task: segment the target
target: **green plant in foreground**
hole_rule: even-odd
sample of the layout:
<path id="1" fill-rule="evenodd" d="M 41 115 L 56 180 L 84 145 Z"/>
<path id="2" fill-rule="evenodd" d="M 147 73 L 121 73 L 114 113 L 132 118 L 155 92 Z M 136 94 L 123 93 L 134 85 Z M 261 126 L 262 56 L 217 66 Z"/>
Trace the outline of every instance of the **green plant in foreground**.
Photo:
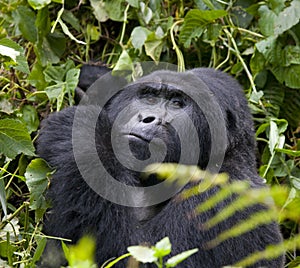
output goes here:
<path id="1" fill-rule="evenodd" d="M 168 259 L 166 262 L 162 259 L 171 253 L 171 244 L 169 239 L 170 238 L 166 237 L 161 240 L 155 244 L 155 246 L 150 247 L 141 245 L 128 247 L 129 255 L 128 253 L 115 260 L 103 267 L 105 268 L 109 268 L 125 257 L 131 256 L 141 263 L 155 263 L 158 268 L 167 268 L 176 267 L 180 263 L 198 251 L 197 248 L 185 251 Z"/>

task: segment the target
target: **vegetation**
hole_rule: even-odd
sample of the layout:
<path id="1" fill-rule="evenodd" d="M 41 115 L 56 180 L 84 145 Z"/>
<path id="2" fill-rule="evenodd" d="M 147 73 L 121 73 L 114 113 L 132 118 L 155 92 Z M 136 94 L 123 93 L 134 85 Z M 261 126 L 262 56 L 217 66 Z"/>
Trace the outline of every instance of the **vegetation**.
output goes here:
<path id="1" fill-rule="evenodd" d="M 40 121 L 53 111 L 58 111 L 75 103 L 74 98 L 81 65 L 91 61 L 95 64 L 111 67 L 114 73 L 126 73 L 129 79 L 135 79 L 141 71 L 140 61 L 168 62 L 178 65 L 179 71 L 189 68 L 203 66 L 221 69 L 237 78 L 244 87 L 254 117 L 260 156 L 259 173 L 273 187 L 271 191 L 277 210 L 270 216 L 280 219 L 285 240 L 284 245 L 276 250 L 287 249 L 287 264 L 289 268 L 300 266 L 300 258 L 297 254 L 299 248 L 300 166 L 300 0 L 269 0 L 261 1 L 239 0 L 234 1 L 210 0 L 181 1 L 153 0 L 148 1 L 126 0 L 92 0 L 88 1 L 38 0 L 0 0 L 0 193 L 1 211 L 0 234 L 0 267 L 33 267 L 40 257 L 46 242 L 46 237 L 41 233 L 42 217 L 49 205 L 44 196 L 52 171 L 43 160 L 36 157 L 34 147 Z M 244 203 L 254 197 L 248 190 L 239 190 Z M 69 263 L 73 267 L 75 257 L 64 247 L 65 254 L 69 256 Z M 229 186 L 233 192 L 245 186 Z M 225 239 L 235 234 L 233 229 Z"/>

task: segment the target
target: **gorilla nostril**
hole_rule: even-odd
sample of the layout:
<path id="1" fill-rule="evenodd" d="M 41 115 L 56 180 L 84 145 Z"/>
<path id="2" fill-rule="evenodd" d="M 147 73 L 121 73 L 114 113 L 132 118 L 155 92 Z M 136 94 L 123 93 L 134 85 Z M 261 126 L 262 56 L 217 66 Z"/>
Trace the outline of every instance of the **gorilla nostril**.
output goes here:
<path id="1" fill-rule="evenodd" d="M 155 121 L 155 117 L 154 116 L 150 116 L 145 118 L 141 121 L 144 123 L 150 123 L 154 121 Z"/>

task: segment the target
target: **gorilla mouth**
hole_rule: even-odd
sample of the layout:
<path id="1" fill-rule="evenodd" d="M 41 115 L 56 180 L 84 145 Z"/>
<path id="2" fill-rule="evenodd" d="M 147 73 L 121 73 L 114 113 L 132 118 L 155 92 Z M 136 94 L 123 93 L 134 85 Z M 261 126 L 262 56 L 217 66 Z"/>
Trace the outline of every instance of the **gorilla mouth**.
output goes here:
<path id="1" fill-rule="evenodd" d="M 150 138 L 143 135 L 131 132 L 129 134 L 125 134 L 125 136 L 127 136 L 129 140 L 141 140 L 145 142 L 150 143 L 151 139 Z"/>

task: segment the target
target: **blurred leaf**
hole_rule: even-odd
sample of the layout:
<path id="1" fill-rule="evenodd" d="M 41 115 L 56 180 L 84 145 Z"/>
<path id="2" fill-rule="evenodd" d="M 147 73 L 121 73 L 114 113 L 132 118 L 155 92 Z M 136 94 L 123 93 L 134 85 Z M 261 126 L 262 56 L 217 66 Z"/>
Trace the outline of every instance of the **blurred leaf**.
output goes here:
<path id="1" fill-rule="evenodd" d="M 164 238 L 155 244 L 155 247 L 151 248 L 155 250 L 155 257 L 156 257 L 160 258 L 165 256 L 171 253 L 171 245 L 170 241 L 168 237 L 166 237 Z"/>
<path id="2" fill-rule="evenodd" d="M 7 216 L 7 207 L 6 194 L 5 185 L 4 181 L 3 176 L 7 169 L 10 163 L 10 161 L 6 162 L 0 171 L 0 200 L 2 209 L 4 216 Z"/>
<path id="3" fill-rule="evenodd" d="M 193 249 L 186 251 L 174 256 L 167 260 L 166 264 L 166 268 L 171 267 L 175 267 L 180 263 L 192 255 L 198 252 L 198 249 Z"/>
<path id="4" fill-rule="evenodd" d="M 34 9 L 38 10 L 41 9 L 51 3 L 51 0 L 28 0 L 29 5 Z"/>
<path id="5" fill-rule="evenodd" d="M 278 128 L 275 122 L 271 120 L 270 123 L 269 140 L 269 148 L 271 153 L 273 153 L 276 146 L 277 146 L 279 139 L 279 133 Z"/>
<path id="6" fill-rule="evenodd" d="M 139 1 L 137 0 L 126 0 L 127 3 L 136 8 L 140 7 L 139 6 Z"/>
<path id="7" fill-rule="evenodd" d="M 35 150 L 33 146 L 32 142 L 25 125 L 18 120 L 10 119 L 2 119 L 0 122 L 0 152 L 7 156 L 8 158 L 13 159 L 19 154 L 23 153 L 30 156 L 35 156 L 34 152 Z"/>
<path id="8" fill-rule="evenodd" d="M 156 261 L 157 259 L 157 257 L 155 255 L 155 250 L 145 246 L 131 246 L 127 248 L 128 252 L 137 260 L 143 263 L 151 263 Z"/>
<path id="9" fill-rule="evenodd" d="M 96 267 L 95 265 L 94 267 L 94 258 L 96 246 L 95 239 L 89 236 L 85 236 L 80 239 L 76 245 L 73 245 L 67 246 L 63 243 L 63 249 L 67 260 L 69 265 L 72 267 L 85 267 L 89 268 Z"/>
<path id="10" fill-rule="evenodd" d="M 211 248 L 215 247 L 224 241 L 234 237 L 237 237 L 258 227 L 258 226 L 268 224 L 277 220 L 278 216 L 276 212 L 273 210 L 266 210 L 258 212 L 251 214 L 251 216 L 246 220 L 245 220 L 222 232 L 214 239 L 207 243 L 207 247 Z"/>
<path id="11" fill-rule="evenodd" d="M 300 120 L 300 90 L 298 89 L 293 89 L 285 88 L 284 95 L 284 99 L 282 105 L 281 104 L 280 116 L 287 119 L 292 127 L 296 127 L 299 126 Z"/>
<path id="12" fill-rule="evenodd" d="M 96 0 L 90 0 L 91 5 L 93 9 L 93 13 L 96 18 L 99 22 L 104 22 L 108 20 L 109 18 L 108 12 L 106 11 L 105 6 L 105 2 L 101 0 L 100 1 Z"/>
<path id="13" fill-rule="evenodd" d="M 12 114 L 14 112 L 14 108 L 12 104 L 9 100 L 8 98 L 4 97 L 0 98 L 0 112 L 8 114 Z"/>
<path id="14" fill-rule="evenodd" d="M 35 264 L 38 260 L 39 262 L 41 255 L 42 257 L 42 253 L 43 253 L 46 246 L 47 240 L 45 237 L 42 237 L 38 242 L 37 249 L 36 247 L 34 255 L 32 259 L 32 264 Z"/>
<path id="15" fill-rule="evenodd" d="M 146 6 L 144 2 L 140 2 L 140 7 L 142 15 L 142 17 L 146 24 L 149 24 L 150 20 L 152 19 L 153 13 L 151 9 L 147 6 Z"/>

